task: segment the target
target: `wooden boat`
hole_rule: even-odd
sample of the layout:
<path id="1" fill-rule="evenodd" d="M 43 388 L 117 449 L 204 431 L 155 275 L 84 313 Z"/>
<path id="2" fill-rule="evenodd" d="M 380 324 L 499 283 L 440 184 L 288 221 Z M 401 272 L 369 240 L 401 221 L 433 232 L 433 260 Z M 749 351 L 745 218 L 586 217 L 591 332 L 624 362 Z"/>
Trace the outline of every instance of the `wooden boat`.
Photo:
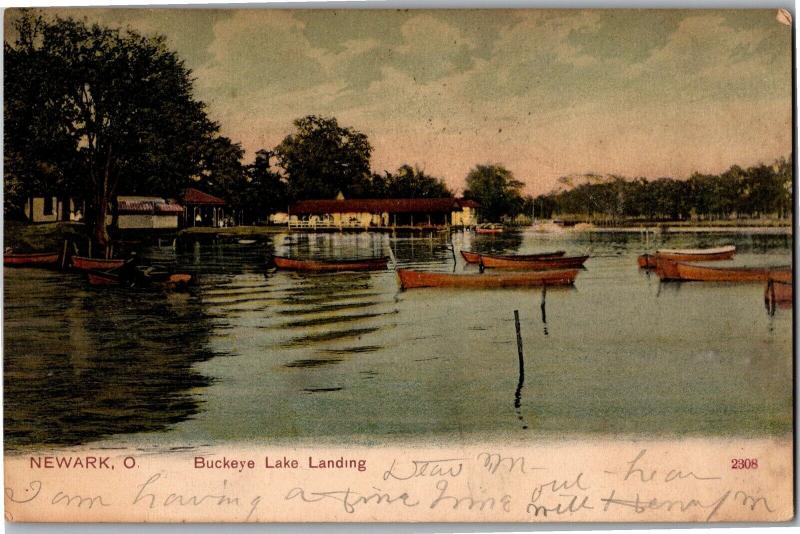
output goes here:
<path id="1" fill-rule="evenodd" d="M 29 266 L 27 267 L 34 266 L 45 267 L 55 265 L 58 261 L 60 256 L 58 252 L 54 253 L 47 252 L 45 253 L 4 253 L 4 266 L 14 266 L 18 267 Z"/>
<path id="2" fill-rule="evenodd" d="M 480 261 L 483 266 L 487 268 L 504 268 L 509 269 L 532 270 L 559 269 L 580 268 L 589 257 L 588 255 L 571 257 L 562 257 L 535 259 L 529 260 L 489 255 L 482 255 Z"/>
<path id="3" fill-rule="evenodd" d="M 566 251 L 556 251 L 552 252 L 540 253 L 534 254 L 512 255 L 493 255 L 494 257 L 509 258 L 516 258 L 520 260 L 536 260 L 540 259 L 560 257 L 564 255 Z M 483 254 L 475 252 L 465 251 L 461 250 L 461 255 L 467 263 L 474 264 L 480 263 L 480 259 Z"/>
<path id="4" fill-rule="evenodd" d="M 436 272 L 428 272 L 405 269 L 397 269 L 401 289 L 432 287 L 484 288 L 525 287 L 551 285 L 572 285 L 578 273 L 578 269 L 554 271 L 535 271 L 520 273 L 510 273 L 494 275 L 482 274 L 456 274 Z"/>
<path id="5" fill-rule="evenodd" d="M 647 269 L 655 269 L 657 261 L 655 254 L 645 254 L 638 256 L 637 261 L 639 267 Z"/>
<path id="6" fill-rule="evenodd" d="M 107 271 L 87 270 L 86 272 L 89 283 L 94 286 L 98 286 L 119 285 L 122 280 L 121 274 Z"/>
<path id="7" fill-rule="evenodd" d="M 188 287 L 192 283 L 193 279 L 192 274 L 184 273 L 154 272 L 140 269 L 138 276 L 134 273 L 124 273 L 119 269 L 112 271 L 86 270 L 88 280 L 91 285 L 98 286 L 120 285 L 123 282 L 127 282 L 132 285 L 141 286 L 151 286 L 169 289 L 180 289 Z"/>
<path id="8" fill-rule="evenodd" d="M 387 257 L 378 258 L 360 259 L 332 260 L 301 260 L 277 256 L 273 256 L 274 263 L 279 269 L 302 271 L 332 272 L 341 271 L 358 271 L 379 270 L 386 269 L 388 261 Z"/>
<path id="9" fill-rule="evenodd" d="M 767 283 L 765 290 L 765 304 L 768 310 L 774 310 L 776 306 L 781 307 L 790 307 L 793 303 L 793 286 L 791 282 L 787 282 L 771 279 Z"/>
<path id="10" fill-rule="evenodd" d="M 658 249 L 655 254 L 645 254 L 638 257 L 637 261 L 640 268 L 656 268 L 656 263 L 659 258 L 663 258 L 674 261 L 681 261 L 685 262 L 696 261 L 718 261 L 732 259 L 737 249 L 734 245 L 720 247 L 700 249 Z"/>
<path id="11" fill-rule="evenodd" d="M 112 259 L 92 258 L 77 256 L 72 256 L 71 259 L 73 267 L 82 270 L 105 271 L 116 269 L 122 266 L 127 261 L 124 259 Z"/>
<path id="12" fill-rule="evenodd" d="M 496 234 L 503 233 L 503 226 L 498 224 L 487 224 L 485 225 L 480 225 L 476 227 L 475 232 L 478 234 Z"/>
<path id="13" fill-rule="evenodd" d="M 679 262 L 658 258 L 656 272 L 662 280 L 701 281 L 746 282 L 765 282 L 771 280 L 786 282 L 792 282 L 792 266 L 778 267 L 728 267 L 724 268 L 703 266 L 691 263 Z"/>

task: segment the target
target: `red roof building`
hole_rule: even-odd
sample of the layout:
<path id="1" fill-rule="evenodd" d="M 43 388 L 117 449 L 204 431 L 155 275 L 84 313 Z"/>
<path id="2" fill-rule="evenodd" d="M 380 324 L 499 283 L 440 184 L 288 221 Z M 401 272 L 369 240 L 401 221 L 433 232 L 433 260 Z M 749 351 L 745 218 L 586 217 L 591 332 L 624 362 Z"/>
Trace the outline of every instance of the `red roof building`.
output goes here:
<path id="1" fill-rule="evenodd" d="M 219 206 L 223 206 L 227 203 L 222 199 L 194 188 L 188 188 L 183 191 L 182 199 L 183 203 L 187 205 Z"/>
<path id="2" fill-rule="evenodd" d="M 305 200 L 294 203 L 289 209 L 290 222 L 303 227 L 305 222 L 317 226 L 348 227 L 391 226 L 472 226 L 477 224 L 476 209 L 479 205 L 471 200 L 452 198 L 406 198 L 404 199 L 365 199 Z"/>
<path id="3" fill-rule="evenodd" d="M 117 201 L 117 228 L 121 230 L 173 230 L 178 228 L 180 216 L 185 212 L 183 206 L 172 201 L 158 197 L 126 196 L 118 196 Z"/>
<path id="4" fill-rule="evenodd" d="M 211 226 L 216 227 L 221 226 L 226 222 L 225 213 L 225 200 L 194 188 L 185 189 L 181 198 L 182 203 L 185 207 L 184 212 L 184 226 Z"/>

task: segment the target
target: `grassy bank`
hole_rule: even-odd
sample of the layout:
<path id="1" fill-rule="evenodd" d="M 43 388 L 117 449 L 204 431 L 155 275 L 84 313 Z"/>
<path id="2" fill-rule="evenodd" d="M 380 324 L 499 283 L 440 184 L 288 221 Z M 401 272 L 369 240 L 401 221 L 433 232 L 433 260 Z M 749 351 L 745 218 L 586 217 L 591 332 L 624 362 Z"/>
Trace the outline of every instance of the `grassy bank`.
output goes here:
<path id="1" fill-rule="evenodd" d="M 84 227 L 83 223 L 64 222 L 36 224 L 14 221 L 4 221 L 3 231 L 4 233 L 3 244 L 4 249 L 9 247 L 16 252 L 60 251 L 64 241 L 69 240 L 81 242 L 86 240 Z"/>

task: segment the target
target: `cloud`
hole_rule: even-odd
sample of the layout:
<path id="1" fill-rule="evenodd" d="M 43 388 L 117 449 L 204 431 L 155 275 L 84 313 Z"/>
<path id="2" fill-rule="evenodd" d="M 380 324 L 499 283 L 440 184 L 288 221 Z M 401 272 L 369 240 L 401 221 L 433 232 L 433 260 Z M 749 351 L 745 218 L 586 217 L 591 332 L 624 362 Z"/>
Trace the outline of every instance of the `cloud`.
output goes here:
<path id="1" fill-rule="evenodd" d="M 685 176 L 694 170 L 719 171 L 734 163 L 745 165 L 791 154 L 791 29 L 776 22 L 774 10 L 408 10 L 61 10 L 110 24 L 129 25 L 147 33 L 162 32 L 195 72 L 198 96 L 208 103 L 211 117 L 221 123 L 223 133 L 242 143 L 251 156 L 258 148 L 273 147 L 292 130 L 292 120 L 311 113 L 337 117 L 340 123 L 367 133 L 374 147 L 373 168 L 378 171 L 414 162 L 458 188 L 472 165 L 488 161 L 505 164 L 536 193 L 549 190 L 560 175 L 593 171 L 626 175 Z"/>

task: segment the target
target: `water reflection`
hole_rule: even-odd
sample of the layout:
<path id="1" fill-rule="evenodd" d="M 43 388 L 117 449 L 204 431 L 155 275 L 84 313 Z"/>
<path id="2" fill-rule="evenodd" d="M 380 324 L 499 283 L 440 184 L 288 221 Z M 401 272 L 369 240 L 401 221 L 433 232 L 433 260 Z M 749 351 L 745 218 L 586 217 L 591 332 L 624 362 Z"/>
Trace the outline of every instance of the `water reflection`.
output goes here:
<path id="1" fill-rule="evenodd" d="M 538 433 L 734 434 L 783 432 L 791 428 L 791 310 L 765 316 L 762 285 L 661 284 L 640 274 L 635 256 L 658 247 L 680 248 L 736 243 L 741 263 L 782 263 L 791 257 L 791 241 L 770 236 L 680 235 L 549 235 L 526 232 L 486 235 L 457 232 L 452 235 L 330 234 L 280 234 L 253 244 L 214 239 L 143 248 L 141 255 L 149 261 L 172 264 L 197 276 L 199 286 L 185 295 L 89 287 L 80 275 L 21 269 L 6 272 L 6 444 L 16 449 L 46 444 L 129 444 L 312 441 L 351 442 L 359 438 L 375 441 L 442 436 L 531 439 L 528 426 Z M 447 272 L 462 271 L 477 273 L 477 266 L 464 264 L 459 250 L 521 254 L 562 249 L 569 255 L 593 251 L 574 287 L 467 291 L 440 289 L 399 292 L 394 272 L 308 274 L 265 270 L 269 255 L 337 258 L 386 256 L 391 248 L 400 266 Z M 520 310 L 529 373 L 514 351 L 514 331 L 508 328 L 513 309 Z"/>
<path id="2" fill-rule="evenodd" d="M 198 413 L 201 403 L 190 391 L 210 384 L 212 379 L 197 372 L 193 365 L 217 355 L 206 349 L 209 328 L 208 318 L 196 296 L 111 289 L 97 290 L 86 286 L 78 275 L 61 275 L 54 279 L 53 273 L 24 269 L 6 277 L 5 308 L 5 442 L 7 448 L 34 445 L 74 445 L 112 434 L 158 431 Z M 44 308 L 55 310 L 55 314 L 45 313 Z"/>

